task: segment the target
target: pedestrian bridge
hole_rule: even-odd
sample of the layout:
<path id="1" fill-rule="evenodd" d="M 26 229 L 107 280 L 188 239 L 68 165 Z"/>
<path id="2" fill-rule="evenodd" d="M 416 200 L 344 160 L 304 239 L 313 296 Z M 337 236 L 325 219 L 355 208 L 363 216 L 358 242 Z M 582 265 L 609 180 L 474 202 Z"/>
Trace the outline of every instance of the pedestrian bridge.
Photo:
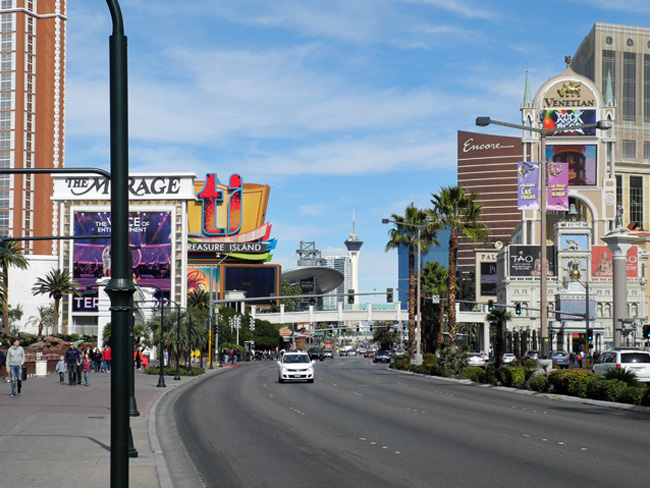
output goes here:
<path id="1" fill-rule="evenodd" d="M 401 302 L 394 302 L 394 309 L 374 309 L 372 303 L 367 303 L 365 309 L 349 310 L 343 308 L 343 304 L 339 302 L 337 310 L 317 310 L 311 305 L 307 310 L 286 312 L 284 305 L 280 305 L 280 312 L 266 312 L 264 307 L 252 306 L 250 314 L 255 319 L 263 320 L 276 324 L 302 324 L 307 323 L 312 324 L 321 322 L 338 323 L 357 321 L 373 322 L 377 321 L 394 322 L 408 322 L 408 310 L 402 310 Z M 486 344 L 489 344 L 489 323 L 485 322 L 486 312 L 482 311 L 472 312 L 460 311 L 458 302 L 456 308 L 456 323 L 476 323 L 480 324 L 481 349 L 487 350 Z"/>

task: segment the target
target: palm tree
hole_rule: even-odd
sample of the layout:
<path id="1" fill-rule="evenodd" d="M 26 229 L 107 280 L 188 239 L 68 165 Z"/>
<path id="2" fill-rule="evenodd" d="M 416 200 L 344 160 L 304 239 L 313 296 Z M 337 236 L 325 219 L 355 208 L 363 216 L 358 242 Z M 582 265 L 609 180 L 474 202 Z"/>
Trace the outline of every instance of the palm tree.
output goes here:
<path id="1" fill-rule="evenodd" d="M 3 334 L 9 335 L 9 309 L 8 305 L 9 287 L 9 278 L 8 271 L 11 266 L 21 269 L 27 269 L 28 265 L 28 261 L 22 252 L 23 250 L 17 241 L 3 241 L 4 248 L 0 253 L 0 276 L 2 281 L 0 285 L 0 293 L 2 301 Z"/>
<path id="2" fill-rule="evenodd" d="M 467 189 L 463 187 L 442 187 L 438 194 L 432 194 L 433 208 L 428 212 L 435 220 L 440 221 L 444 228 L 450 230 L 449 247 L 448 286 L 448 295 L 449 299 L 448 308 L 450 346 L 453 352 L 456 348 L 456 313 L 455 309 L 456 297 L 456 267 L 459 236 L 466 236 L 474 242 L 487 238 L 487 226 L 479 221 L 482 205 L 476 201 L 478 194 L 474 193 L 467 193 Z"/>
<path id="3" fill-rule="evenodd" d="M 38 279 L 32 288 L 33 295 L 44 294 L 48 294 L 50 298 L 54 298 L 54 308 L 53 335 L 58 333 L 58 322 L 61 299 L 67 295 L 82 295 L 79 290 L 80 284 L 71 278 L 69 273 L 60 269 L 52 270 L 43 278 Z"/>
<path id="4" fill-rule="evenodd" d="M 206 290 L 201 288 L 191 290 L 188 294 L 187 301 L 188 306 L 193 310 L 200 311 L 207 311 L 209 308 L 210 298 L 210 294 Z"/>
<path id="5" fill-rule="evenodd" d="M 427 296 L 436 295 L 440 296 L 439 311 L 439 324 L 435 340 L 438 345 L 444 343 L 444 332 L 445 302 L 447 297 L 448 285 L 448 270 L 436 262 L 428 262 L 422 272 L 422 283 L 421 285 L 423 294 Z"/>
<path id="6" fill-rule="evenodd" d="M 52 327 L 54 323 L 54 312 L 53 305 L 52 304 L 45 306 L 38 306 L 38 316 L 31 316 L 28 323 L 38 326 L 38 338 L 42 338 L 44 329 L 47 336 L 48 327 Z"/>
<path id="7" fill-rule="evenodd" d="M 503 328 L 506 322 L 512 319 L 512 314 L 504 308 L 495 307 L 486 317 L 486 321 L 496 326 L 495 342 L 494 346 L 495 364 L 497 368 L 502 366 L 503 344 Z"/>
<path id="8" fill-rule="evenodd" d="M 418 248 L 421 254 L 426 254 L 431 246 L 438 245 L 436 236 L 439 225 L 436 219 L 431 220 L 426 211 L 416 207 L 412 202 L 406 208 L 403 216 L 392 214 L 390 219 L 397 227 L 389 230 L 389 236 L 390 240 L 386 243 L 385 252 L 405 245 L 408 249 L 409 283 L 409 296 L 408 300 L 409 320 L 409 359 L 413 360 L 415 353 L 415 329 L 416 295 L 415 255 Z"/>

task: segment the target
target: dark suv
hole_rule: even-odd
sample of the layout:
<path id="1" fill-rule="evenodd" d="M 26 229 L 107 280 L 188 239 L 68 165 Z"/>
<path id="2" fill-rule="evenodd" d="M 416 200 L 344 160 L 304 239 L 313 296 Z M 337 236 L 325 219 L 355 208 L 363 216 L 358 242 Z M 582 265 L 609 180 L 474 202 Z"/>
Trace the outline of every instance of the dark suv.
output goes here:
<path id="1" fill-rule="evenodd" d="M 324 360 L 324 354 L 322 349 L 317 347 L 313 347 L 308 350 L 309 359 L 313 360 L 317 360 L 316 359 L 320 360 Z"/>

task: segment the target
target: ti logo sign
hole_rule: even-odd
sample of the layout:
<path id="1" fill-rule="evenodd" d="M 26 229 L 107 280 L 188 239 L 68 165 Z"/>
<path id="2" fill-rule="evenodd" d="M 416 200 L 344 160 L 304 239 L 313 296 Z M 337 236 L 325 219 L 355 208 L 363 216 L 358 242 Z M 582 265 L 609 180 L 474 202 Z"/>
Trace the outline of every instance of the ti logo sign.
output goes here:
<path id="1" fill-rule="evenodd" d="M 203 217 L 202 227 L 203 233 L 207 236 L 228 236 L 236 234 L 240 231 L 242 224 L 242 199 L 243 187 L 242 178 L 237 174 L 230 175 L 228 186 L 228 200 L 224 205 L 227 212 L 227 224 L 225 228 L 217 226 L 217 204 L 224 201 L 224 193 L 217 188 L 216 174 L 207 174 L 206 181 L 203 189 L 197 194 L 197 198 L 201 200 L 203 209 L 202 213 Z"/>

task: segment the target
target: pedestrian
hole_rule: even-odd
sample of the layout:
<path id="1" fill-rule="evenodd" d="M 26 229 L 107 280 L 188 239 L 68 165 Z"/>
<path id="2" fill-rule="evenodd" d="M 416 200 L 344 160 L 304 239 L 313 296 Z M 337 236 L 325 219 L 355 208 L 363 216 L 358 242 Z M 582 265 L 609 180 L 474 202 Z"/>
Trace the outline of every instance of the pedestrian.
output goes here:
<path id="1" fill-rule="evenodd" d="M 111 358 L 112 354 L 111 349 L 109 345 L 106 345 L 106 346 L 103 351 L 103 358 L 105 362 L 106 366 L 106 371 L 109 372 L 111 371 Z"/>
<path id="2" fill-rule="evenodd" d="M 60 384 L 64 384 L 65 374 L 67 371 L 67 369 L 64 355 L 61 355 L 55 369 L 58 372 Z"/>
<path id="3" fill-rule="evenodd" d="M 579 368 L 582 368 L 583 366 L 583 360 L 585 357 L 585 355 L 583 351 L 581 350 L 578 354 L 577 359 L 579 364 Z"/>
<path id="4" fill-rule="evenodd" d="M 134 354 L 134 358 L 136 369 L 139 370 L 141 369 L 143 355 L 142 354 L 142 348 L 138 347 L 135 352 Z"/>
<path id="5" fill-rule="evenodd" d="M 11 396 L 15 398 L 16 394 L 20 395 L 20 389 L 22 385 L 23 367 L 25 360 L 25 354 L 24 349 L 20 346 L 20 342 L 18 339 L 14 339 L 12 346 L 8 349 L 6 357 L 6 364 L 10 371 L 11 387 Z"/>
<path id="6" fill-rule="evenodd" d="M 64 357 L 67 366 L 69 385 L 72 386 L 77 384 L 77 365 L 80 361 L 80 357 L 78 349 L 76 349 L 73 342 L 71 342 L 68 349 L 65 354 Z"/>
<path id="7" fill-rule="evenodd" d="M 142 364 L 143 370 L 146 370 L 148 368 L 149 362 L 149 357 L 147 354 L 143 354 L 142 360 Z"/>
<path id="8" fill-rule="evenodd" d="M 90 354 L 86 353 L 84 357 L 82 368 L 83 368 L 83 373 L 85 382 L 85 386 L 89 386 L 89 379 L 90 373 L 92 366 L 92 359 L 90 358 Z"/>

